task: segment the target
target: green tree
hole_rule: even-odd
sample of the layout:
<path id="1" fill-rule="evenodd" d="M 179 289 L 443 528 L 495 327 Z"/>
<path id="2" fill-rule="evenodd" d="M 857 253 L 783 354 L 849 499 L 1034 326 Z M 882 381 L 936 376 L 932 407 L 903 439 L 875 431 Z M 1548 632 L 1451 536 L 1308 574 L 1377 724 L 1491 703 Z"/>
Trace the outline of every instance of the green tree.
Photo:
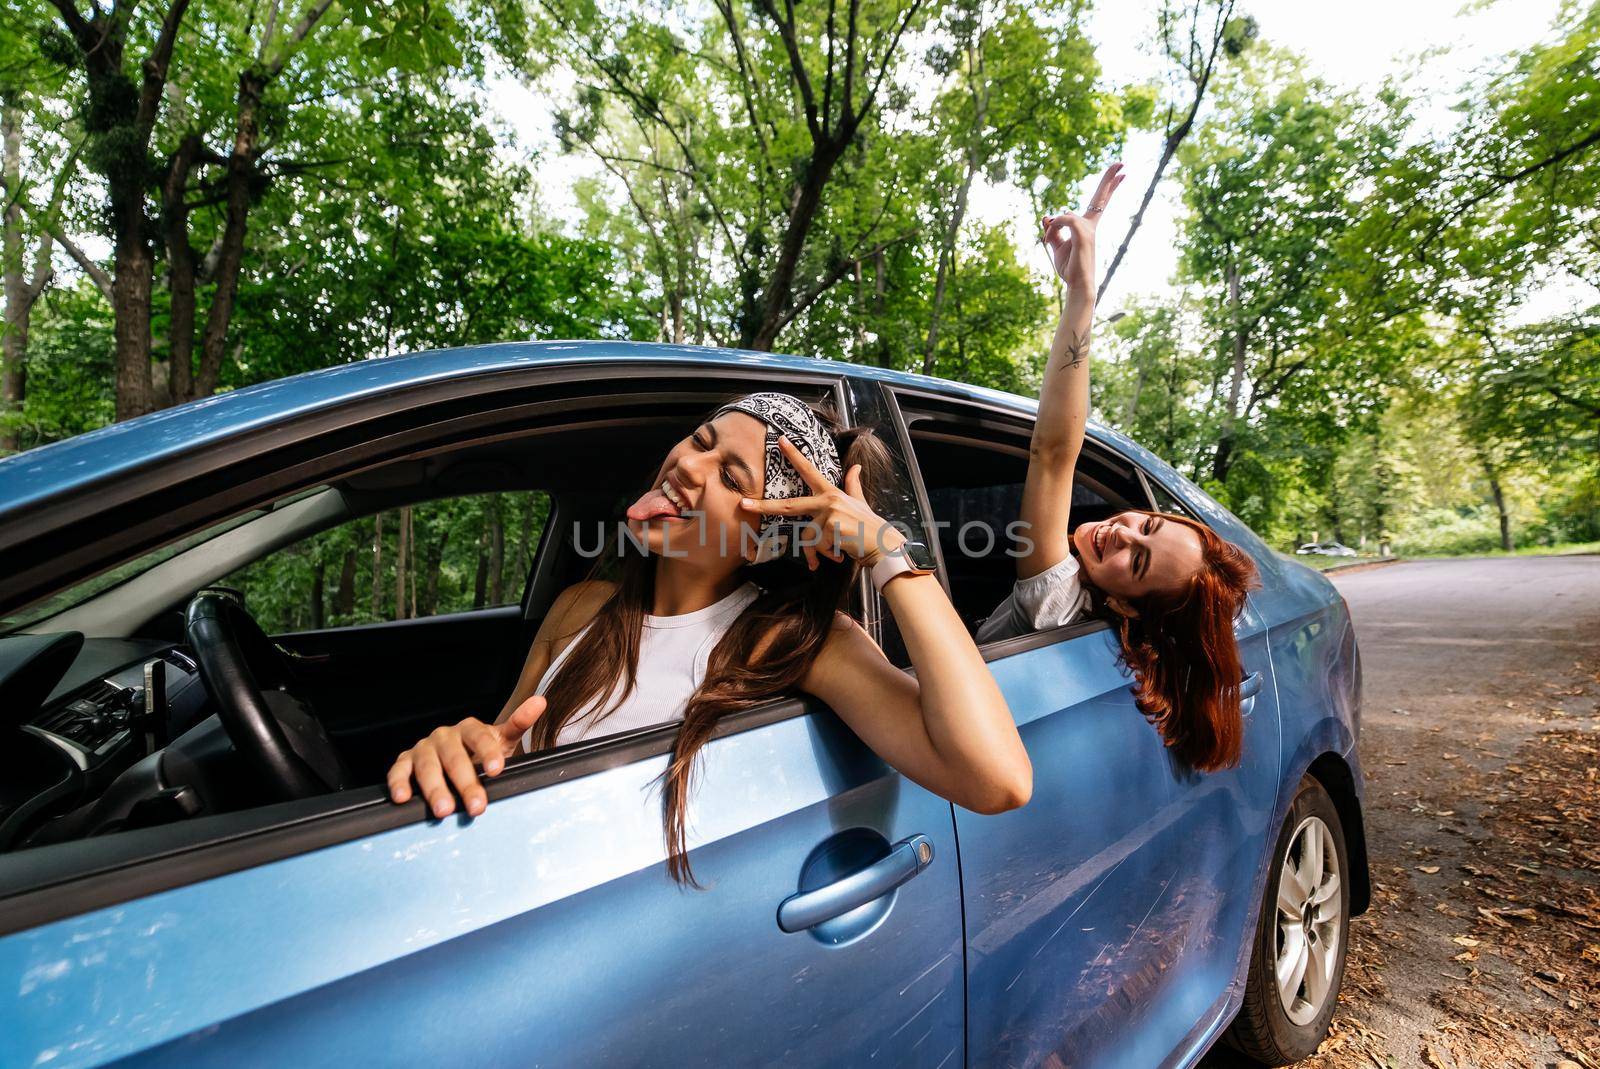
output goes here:
<path id="1" fill-rule="evenodd" d="M 295 143 L 295 122 L 306 112 L 329 106 L 328 87 L 371 78 L 399 63 L 442 71 L 460 58 L 448 9 L 420 0 L 397 0 L 387 5 L 336 6 L 332 0 L 312 0 L 297 10 L 281 4 L 223 4 L 192 18 L 188 0 L 169 0 L 153 7 L 129 3 L 81 8 L 71 0 L 25 0 L 24 19 L 41 38 L 43 55 L 60 69 L 85 139 L 85 160 L 105 189 L 104 235 L 111 243 L 110 295 L 115 323 L 117 417 L 122 418 L 212 392 L 220 381 L 245 255 L 251 212 L 280 176 L 320 161 L 284 150 Z M 167 390 L 159 395 L 152 374 L 152 330 L 159 265 L 166 258 Z"/>
<path id="2" fill-rule="evenodd" d="M 1414 319 L 1377 321 L 1358 308 L 1342 263 L 1353 254 L 1346 237 L 1369 208 L 1363 197 L 1363 179 L 1384 159 L 1394 141 L 1387 104 L 1363 111 L 1355 100 L 1306 75 L 1295 58 L 1258 47 L 1253 63 L 1229 81 L 1215 114 L 1183 148 L 1185 219 L 1181 262 L 1183 275 L 1199 287 L 1218 356 L 1211 399 L 1217 413 L 1217 438 L 1209 474 L 1217 483 L 1226 483 L 1249 424 L 1270 409 L 1280 421 L 1288 409 L 1300 422 L 1300 438 L 1323 428 L 1328 439 L 1379 403 L 1377 389 L 1418 327 Z"/>

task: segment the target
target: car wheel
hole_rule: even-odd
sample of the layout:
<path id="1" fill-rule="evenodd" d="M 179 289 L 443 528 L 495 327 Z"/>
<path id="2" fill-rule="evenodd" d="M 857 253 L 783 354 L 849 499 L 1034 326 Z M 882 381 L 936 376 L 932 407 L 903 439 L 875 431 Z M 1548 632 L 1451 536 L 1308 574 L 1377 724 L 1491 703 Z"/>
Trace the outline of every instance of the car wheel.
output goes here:
<path id="1" fill-rule="evenodd" d="M 1308 775 L 1301 784 L 1278 837 L 1260 915 L 1243 1004 L 1225 1039 L 1230 1046 L 1265 1066 L 1286 1066 L 1312 1055 L 1326 1035 L 1336 1004 L 1347 953 L 1349 908 L 1348 857 L 1343 829 L 1334 803 L 1320 783 Z"/>

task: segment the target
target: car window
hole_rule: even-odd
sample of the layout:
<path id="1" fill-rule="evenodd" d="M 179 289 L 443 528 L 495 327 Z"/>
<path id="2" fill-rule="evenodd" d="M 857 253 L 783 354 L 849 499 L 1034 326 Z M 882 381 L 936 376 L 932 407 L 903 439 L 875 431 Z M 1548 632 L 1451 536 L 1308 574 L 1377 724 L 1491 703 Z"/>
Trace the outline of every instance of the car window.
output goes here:
<path id="1" fill-rule="evenodd" d="M 973 633 L 1009 594 L 1017 576 L 1011 525 L 1019 518 L 1023 483 L 1026 477 L 1030 426 L 1024 418 L 999 422 L 988 416 L 981 422 L 964 421 L 948 412 L 908 413 L 909 429 L 918 466 L 924 481 L 950 587 L 951 599 L 963 621 Z M 1130 507 L 1146 507 L 1147 499 L 1133 469 L 1117 459 L 1088 448 L 1080 459 L 1073 491 L 1072 525 L 1104 518 Z"/>
<path id="2" fill-rule="evenodd" d="M 218 583 L 242 591 L 248 610 L 268 633 L 314 630 L 421 617 L 520 603 L 524 585 L 549 514 L 549 496 L 535 490 L 450 497 L 387 510 L 355 519 L 282 548 L 234 572 Z"/>
<path id="3" fill-rule="evenodd" d="M 24 610 L 0 619 L 0 635 L 22 630 L 76 607 L 104 593 L 150 572 L 162 564 L 198 547 L 206 545 L 237 529 L 311 497 L 325 492 L 327 488 L 319 486 L 285 497 L 270 506 L 247 511 L 185 536 L 155 550 L 145 553 L 29 606 Z"/>
<path id="4" fill-rule="evenodd" d="M 1147 479 L 1154 509 L 1161 512 L 1178 515 L 1189 516 L 1190 512 L 1168 491 L 1159 483 L 1152 479 Z"/>

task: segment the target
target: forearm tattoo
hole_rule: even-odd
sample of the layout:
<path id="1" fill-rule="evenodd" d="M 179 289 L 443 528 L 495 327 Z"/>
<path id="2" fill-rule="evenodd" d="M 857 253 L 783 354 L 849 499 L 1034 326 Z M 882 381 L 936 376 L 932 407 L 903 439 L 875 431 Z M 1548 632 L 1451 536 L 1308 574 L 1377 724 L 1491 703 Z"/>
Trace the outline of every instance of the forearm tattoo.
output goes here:
<path id="1" fill-rule="evenodd" d="M 1069 360 L 1068 367 L 1075 369 L 1082 365 L 1087 359 L 1090 346 L 1090 328 L 1086 326 L 1081 334 L 1069 337 L 1065 353 Z"/>

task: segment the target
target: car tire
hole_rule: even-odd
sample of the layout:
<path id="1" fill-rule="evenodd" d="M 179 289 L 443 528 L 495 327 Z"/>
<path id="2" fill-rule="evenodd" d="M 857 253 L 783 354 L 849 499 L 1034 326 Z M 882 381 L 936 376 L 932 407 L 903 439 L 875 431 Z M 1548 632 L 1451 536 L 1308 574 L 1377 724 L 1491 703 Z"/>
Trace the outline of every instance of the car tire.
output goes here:
<path id="1" fill-rule="evenodd" d="M 1325 1037 L 1337 1003 L 1348 946 L 1350 902 L 1348 853 L 1343 828 L 1333 801 L 1317 779 L 1307 776 L 1301 783 L 1276 842 L 1251 956 L 1246 992 L 1238 1015 L 1225 1036 L 1226 1044 L 1265 1067 L 1289 1065 L 1312 1055 Z"/>

